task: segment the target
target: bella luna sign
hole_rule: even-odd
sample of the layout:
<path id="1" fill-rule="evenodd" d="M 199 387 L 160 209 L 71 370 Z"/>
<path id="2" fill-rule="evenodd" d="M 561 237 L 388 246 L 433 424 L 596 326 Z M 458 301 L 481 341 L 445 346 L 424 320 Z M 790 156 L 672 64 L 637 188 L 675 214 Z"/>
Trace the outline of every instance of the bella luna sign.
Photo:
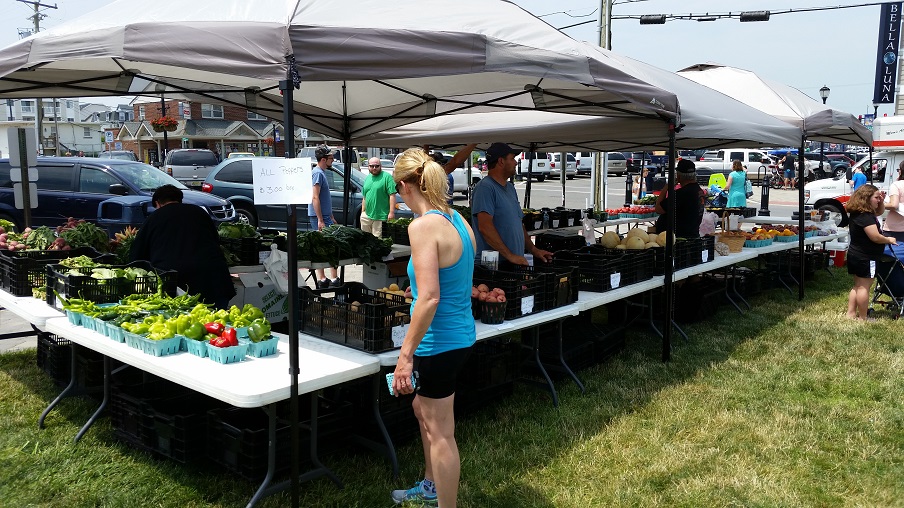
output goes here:
<path id="1" fill-rule="evenodd" d="M 901 14 L 902 2 L 882 4 L 882 8 L 879 31 L 877 61 L 874 89 L 873 104 L 889 104 L 894 102 L 899 43 L 899 36 L 901 21 Z"/>

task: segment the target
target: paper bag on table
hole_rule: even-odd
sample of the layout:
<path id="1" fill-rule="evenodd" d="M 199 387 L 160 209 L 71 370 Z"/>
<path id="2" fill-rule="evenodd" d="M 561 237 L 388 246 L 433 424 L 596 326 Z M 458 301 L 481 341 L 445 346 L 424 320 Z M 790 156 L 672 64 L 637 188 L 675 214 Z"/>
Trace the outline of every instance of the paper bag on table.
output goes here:
<path id="1" fill-rule="evenodd" d="M 272 281 L 277 290 L 284 294 L 288 293 L 288 258 L 287 253 L 278 249 L 275 243 L 271 245 L 271 254 L 262 262 L 265 268 L 269 277 Z"/>

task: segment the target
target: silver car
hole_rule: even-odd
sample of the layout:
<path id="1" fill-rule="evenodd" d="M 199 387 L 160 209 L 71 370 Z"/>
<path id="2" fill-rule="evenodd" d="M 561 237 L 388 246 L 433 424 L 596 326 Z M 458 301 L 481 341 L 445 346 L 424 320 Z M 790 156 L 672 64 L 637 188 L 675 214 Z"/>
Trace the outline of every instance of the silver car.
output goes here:
<path id="1" fill-rule="evenodd" d="M 213 168 L 219 164 L 218 157 L 209 149 L 176 149 L 168 152 L 162 169 L 168 174 L 191 188 L 200 188 L 204 180 Z"/>
<path id="2" fill-rule="evenodd" d="M 607 152 L 606 157 L 608 164 L 608 174 L 613 175 L 623 175 L 628 171 L 627 160 L 624 154 L 620 152 Z"/>
<path id="3" fill-rule="evenodd" d="M 562 166 L 561 161 L 561 153 L 550 153 L 549 155 L 550 178 L 561 179 L 561 170 Z M 571 153 L 567 153 L 566 174 L 566 179 L 573 179 L 577 173 L 577 161 Z"/>

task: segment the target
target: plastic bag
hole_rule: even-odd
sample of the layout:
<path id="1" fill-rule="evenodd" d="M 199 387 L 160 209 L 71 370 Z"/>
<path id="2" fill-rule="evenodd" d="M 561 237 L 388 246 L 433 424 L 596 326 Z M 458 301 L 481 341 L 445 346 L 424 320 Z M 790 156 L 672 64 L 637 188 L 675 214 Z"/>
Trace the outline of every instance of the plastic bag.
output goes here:
<path id="1" fill-rule="evenodd" d="M 288 293 L 288 257 L 286 252 L 279 250 L 274 242 L 271 246 L 271 254 L 262 262 L 265 268 L 269 277 L 278 291 L 284 294 Z"/>
<path id="2" fill-rule="evenodd" d="M 716 184 L 712 184 L 709 188 L 709 194 L 713 196 L 717 196 L 718 195 L 722 192 L 722 188 Z"/>
<path id="3" fill-rule="evenodd" d="M 753 196 L 753 191 L 752 184 L 749 179 L 745 179 L 745 193 L 747 198 L 749 198 Z"/>
<path id="4" fill-rule="evenodd" d="M 702 236 L 715 234 L 716 225 L 719 220 L 718 214 L 711 212 L 704 213 L 700 224 L 699 231 L 700 235 Z"/>

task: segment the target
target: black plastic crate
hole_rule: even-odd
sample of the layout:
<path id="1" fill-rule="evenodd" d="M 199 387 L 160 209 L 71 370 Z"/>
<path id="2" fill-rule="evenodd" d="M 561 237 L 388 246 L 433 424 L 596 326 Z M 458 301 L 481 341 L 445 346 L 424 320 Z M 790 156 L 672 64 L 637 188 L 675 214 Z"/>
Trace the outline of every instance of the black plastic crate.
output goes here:
<path id="1" fill-rule="evenodd" d="M 259 253 L 263 240 L 259 237 L 229 238 L 219 237 L 220 244 L 232 253 L 238 260 L 239 266 L 255 266 L 260 264 Z"/>
<path id="2" fill-rule="evenodd" d="M 340 287 L 324 290 L 314 290 L 304 287 L 300 288 L 300 331 L 334 342 L 368 352 L 381 352 L 397 348 L 393 341 L 393 333 L 401 334 L 402 326 L 410 322 L 410 305 L 404 296 L 370 290 L 361 283 L 349 282 Z"/>
<path id="3" fill-rule="evenodd" d="M 579 282 L 579 289 L 584 291 L 597 292 L 604 292 L 612 289 L 613 274 L 620 274 L 624 268 L 624 252 L 614 249 L 608 250 L 593 246 L 584 248 L 578 251 L 565 251 L 557 253 L 556 261 L 566 263 L 578 263 L 576 278 Z"/>
<path id="4" fill-rule="evenodd" d="M 147 406 L 153 427 L 153 438 L 150 446 L 158 454 L 181 463 L 196 461 L 206 456 L 206 426 L 207 414 L 209 410 L 223 407 L 223 403 L 209 397 L 194 393 L 168 400 L 158 400 L 149 402 Z"/>
<path id="5" fill-rule="evenodd" d="M 538 248 L 552 252 L 556 252 L 564 250 L 576 250 L 586 245 L 586 239 L 573 230 L 550 230 L 537 235 L 535 239 L 535 244 Z"/>
<path id="6" fill-rule="evenodd" d="M 543 291 L 542 299 L 544 310 L 548 310 L 560 307 L 575 302 L 578 296 L 578 282 L 576 278 L 576 266 L 556 262 L 550 263 L 537 262 L 531 267 L 519 265 L 513 267 L 513 272 L 533 274 L 541 278 Z"/>
<path id="7" fill-rule="evenodd" d="M 72 346 L 70 340 L 45 332 L 39 332 L 37 335 L 37 366 L 47 374 L 54 382 L 57 386 L 67 386 L 71 379 L 71 364 Z"/>
<path id="8" fill-rule="evenodd" d="M 47 250 L 33 251 L 16 251 L 0 250 L 0 288 L 16 296 L 32 296 L 32 288 L 46 286 L 46 265 L 57 264 L 63 259 L 85 255 L 99 263 L 108 263 L 114 261 L 116 256 L 108 255 L 103 256 L 93 248 L 87 247 L 81 247 L 77 249 L 52 251 Z"/>
<path id="9" fill-rule="evenodd" d="M 269 419 L 264 411 L 258 408 L 230 408 L 213 409 L 207 412 L 207 425 L 200 434 L 207 436 L 207 455 L 209 459 L 223 466 L 228 470 L 252 481 L 259 480 L 265 476 L 267 469 L 269 434 Z M 318 449 L 322 452 L 341 446 L 346 440 L 340 437 L 347 435 L 352 421 L 352 405 L 347 402 L 333 402 L 318 396 Z M 277 413 L 276 436 L 276 455 L 275 472 L 277 476 L 286 474 L 290 467 L 290 430 L 287 415 L 282 413 L 285 406 L 281 406 Z M 305 396 L 299 404 L 302 432 L 299 433 L 300 459 L 306 465 L 309 461 L 310 435 L 308 431 L 311 420 L 309 399 Z"/>
<path id="10" fill-rule="evenodd" d="M 406 245 L 411 245 L 410 239 L 408 233 L 408 224 L 402 224 L 389 221 L 383 222 L 383 238 L 388 237 L 392 239 L 393 244 Z"/>
<path id="11" fill-rule="evenodd" d="M 548 210 L 544 209 L 544 213 L 548 216 L 549 223 L 548 226 L 551 229 L 570 227 L 571 215 L 569 211 L 556 209 L 554 210 Z"/>
<path id="12" fill-rule="evenodd" d="M 175 297 L 177 274 L 174 270 L 155 270 L 147 261 L 136 261 L 125 265 L 110 265 L 114 268 L 136 267 L 156 272 L 156 276 L 137 277 L 133 280 L 122 278 L 103 280 L 96 279 L 89 276 L 64 275 L 69 269 L 63 265 L 55 264 L 46 266 L 47 274 L 47 304 L 56 308 L 61 308 L 61 302 L 57 301 L 55 291 L 65 298 L 75 297 L 88 300 L 97 303 L 106 303 L 117 302 L 124 297 L 134 294 L 153 294 L 157 292 L 159 283 L 163 285 L 163 292 Z"/>
<path id="13" fill-rule="evenodd" d="M 542 225 L 542 213 L 538 212 L 524 212 L 522 222 L 524 226 L 527 231 L 532 231 L 541 229 Z"/>
<path id="14" fill-rule="evenodd" d="M 504 291 L 507 301 L 505 319 L 509 320 L 545 310 L 545 295 L 542 278 L 530 273 L 507 272 L 492 270 L 479 266 L 474 266 L 473 285 L 486 284 L 490 289 L 497 287 Z"/>
<path id="15" fill-rule="evenodd" d="M 522 348 L 520 342 L 495 339 L 477 342 L 473 347 L 465 366 L 462 370 L 463 374 L 459 379 L 456 390 L 457 392 L 485 388 L 515 381 L 519 377 L 522 357 Z"/>
<path id="16" fill-rule="evenodd" d="M 675 270 L 679 270 L 700 264 L 702 260 L 703 241 L 699 238 L 689 238 L 687 239 L 680 239 L 675 243 L 674 252 L 674 266 Z"/>
<path id="17" fill-rule="evenodd" d="M 621 274 L 620 286 L 624 286 L 641 282 L 652 278 L 654 274 L 655 254 L 655 250 L 664 250 L 656 248 L 657 249 L 632 250 L 625 253 L 622 259 L 623 267 Z"/>

